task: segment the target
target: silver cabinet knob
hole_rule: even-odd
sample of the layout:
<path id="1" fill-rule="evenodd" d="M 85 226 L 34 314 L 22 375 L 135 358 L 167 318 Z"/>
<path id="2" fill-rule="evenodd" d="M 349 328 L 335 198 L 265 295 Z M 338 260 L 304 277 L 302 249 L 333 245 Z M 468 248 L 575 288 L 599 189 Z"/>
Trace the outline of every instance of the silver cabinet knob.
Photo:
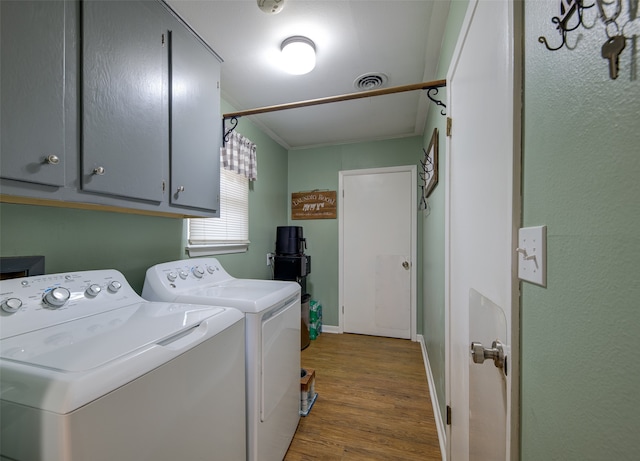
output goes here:
<path id="1" fill-rule="evenodd" d="M 182 192 L 186 191 L 185 190 L 185 187 L 183 186 L 179 186 L 177 189 L 177 193 Z"/>
<path id="2" fill-rule="evenodd" d="M 57 165 L 61 162 L 60 161 L 59 157 L 53 154 L 46 156 L 44 163 L 51 165 Z"/>
<path id="3" fill-rule="evenodd" d="M 402 267 L 405 269 L 409 269 L 410 267 L 410 263 L 408 261 L 404 261 L 402 264 Z"/>
<path id="4" fill-rule="evenodd" d="M 93 174 L 95 175 L 99 175 L 100 176 L 105 174 L 105 168 L 101 166 L 99 166 L 93 170 Z"/>

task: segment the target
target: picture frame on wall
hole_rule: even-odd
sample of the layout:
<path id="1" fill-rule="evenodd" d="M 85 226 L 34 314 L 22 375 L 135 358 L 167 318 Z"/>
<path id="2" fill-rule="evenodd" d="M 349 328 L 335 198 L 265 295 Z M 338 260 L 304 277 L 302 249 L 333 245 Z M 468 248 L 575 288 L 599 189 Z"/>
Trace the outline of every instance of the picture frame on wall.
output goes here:
<path id="1" fill-rule="evenodd" d="M 426 199 L 432 192 L 438 181 L 438 129 L 435 127 L 428 147 L 426 150 L 423 148 L 425 154 L 424 159 L 421 163 L 422 167 L 421 177 L 424 181 L 423 190 L 423 199 Z"/>

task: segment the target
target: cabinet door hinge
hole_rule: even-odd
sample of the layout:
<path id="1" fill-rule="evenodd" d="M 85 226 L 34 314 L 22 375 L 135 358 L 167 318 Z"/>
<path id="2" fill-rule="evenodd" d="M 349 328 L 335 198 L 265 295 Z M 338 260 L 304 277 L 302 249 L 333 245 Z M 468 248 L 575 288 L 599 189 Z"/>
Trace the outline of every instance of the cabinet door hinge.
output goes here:
<path id="1" fill-rule="evenodd" d="M 452 119 L 451 117 L 447 117 L 446 122 L 446 136 L 450 137 L 451 136 L 452 128 Z"/>
<path id="2" fill-rule="evenodd" d="M 446 407 L 446 425 L 451 425 L 451 408 L 448 404 Z"/>

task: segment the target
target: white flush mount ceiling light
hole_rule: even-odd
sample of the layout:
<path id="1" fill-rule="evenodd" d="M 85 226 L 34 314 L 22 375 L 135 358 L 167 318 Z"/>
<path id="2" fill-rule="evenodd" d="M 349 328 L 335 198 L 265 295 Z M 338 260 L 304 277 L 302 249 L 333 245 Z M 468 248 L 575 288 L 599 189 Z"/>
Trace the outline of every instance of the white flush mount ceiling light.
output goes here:
<path id="1" fill-rule="evenodd" d="M 281 47 L 281 52 L 283 64 L 285 71 L 294 75 L 302 75 L 312 71 L 316 64 L 315 45 L 313 41 L 303 36 L 293 36 L 283 40 Z"/>
<path id="2" fill-rule="evenodd" d="M 257 4 L 262 11 L 269 14 L 276 14 L 280 12 L 284 6 L 284 0 L 257 0 Z"/>

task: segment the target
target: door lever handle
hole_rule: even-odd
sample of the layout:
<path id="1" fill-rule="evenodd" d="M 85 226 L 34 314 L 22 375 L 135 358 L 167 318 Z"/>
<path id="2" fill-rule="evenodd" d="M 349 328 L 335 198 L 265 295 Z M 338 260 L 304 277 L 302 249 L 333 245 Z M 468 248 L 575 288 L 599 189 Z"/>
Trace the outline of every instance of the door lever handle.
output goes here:
<path id="1" fill-rule="evenodd" d="M 494 340 L 491 348 L 484 348 L 482 344 L 478 342 L 472 342 L 470 347 L 471 351 L 471 355 L 474 363 L 481 364 L 487 359 L 492 359 L 496 367 L 504 370 L 506 376 L 507 373 L 506 362 L 506 356 L 504 350 L 504 345 L 498 340 Z"/>

